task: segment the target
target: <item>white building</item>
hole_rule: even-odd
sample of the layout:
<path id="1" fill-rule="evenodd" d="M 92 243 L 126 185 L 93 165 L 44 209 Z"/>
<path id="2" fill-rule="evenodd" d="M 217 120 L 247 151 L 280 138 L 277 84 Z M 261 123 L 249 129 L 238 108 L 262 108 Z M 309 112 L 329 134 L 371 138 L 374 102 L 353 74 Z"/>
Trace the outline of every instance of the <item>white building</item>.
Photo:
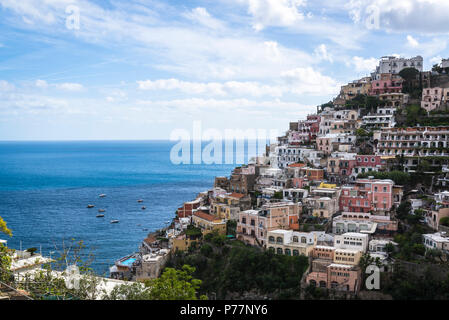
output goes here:
<path id="1" fill-rule="evenodd" d="M 296 202 L 301 201 L 305 198 L 307 198 L 308 194 L 309 194 L 308 190 L 304 189 L 294 188 L 290 188 L 288 189 L 284 189 L 283 192 L 283 196 L 284 200 L 287 200 Z"/>
<path id="2" fill-rule="evenodd" d="M 390 56 L 382 57 L 375 71 L 372 75 L 373 80 L 380 80 L 380 75 L 383 74 L 389 73 L 393 74 L 397 74 L 401 71 L 406 68 L 414 68 L 421 72 L 423 71 L 423 57 L 419 56 L 414 57 L 409 59 L 400 57 Z"/>
<path id="3" fill-rule="evenodd" d="M 334 238 L 334 247 L 338 249 L 349 249 L 358 250 L 364 252 L 366 252 L 368 247 L 368 238 L 369 238 L 368 234 L 357 233 L 353 232 L 349 232 L 341 235 L 336 235 Z"/>
<path id="4" fill-rule="evenodd" d="M 367 115 L 363 117 L 363 125 L 368 128 L 390 128 L 394 127 L 396 123 L 394 115 L 396 111 L 396 107 L 381 107 L 383 108 L 378 108 L 376 113 Z"/>
<path id="5" fill-rule="evenodd" d="M 386 247 L 389 244 L 393 244 L 391 245 L 397 246 L 397 243 L 394 242 L 389 240 L 374 239 L 374 240 L 369 241 L 369 248 L 370 254 L 373 253 L 385 255 L 387 254 Z"/>
<path id="6" fill-rule="evenodd" d="M 346 219 L 341 216 L 334 217 L 332 221 L 332 232 L 335 234 L 342 234 L 352 232 L 367 234 L 374 234 L 377 228 L 377 223 L 370 221 L 356 220 Z"/>
<path id="7" fill-rule="evenodd" d="M 445 233 L 443 232 L 437 232 L 439 233 L 429 234 L 423 234 L 423 242 L 425 247 L 429 249 L 436 249 L 440 250 L 449 251 L 449 239 Z"/>

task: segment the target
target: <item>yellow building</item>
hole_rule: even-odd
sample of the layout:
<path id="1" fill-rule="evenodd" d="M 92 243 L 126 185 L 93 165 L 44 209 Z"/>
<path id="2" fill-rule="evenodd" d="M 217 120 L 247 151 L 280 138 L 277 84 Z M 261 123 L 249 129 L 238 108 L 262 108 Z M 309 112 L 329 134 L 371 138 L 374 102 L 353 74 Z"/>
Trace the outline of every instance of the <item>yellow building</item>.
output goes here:
<path id="1" fill-rule="evenodd" d="M 172 251 L 175 252 L 178 250 L 179 251 L 185 251 L 190 247 L 192 243 L 197 242 L 198 242 L 198 239 L 192 239 L 188 237 L 185 234 L 173 239 L 172 240 Z"/>
<path id="2" fill-rule="evenodd" d="M 226 222 L 222 219 L 206 213 L 201 211 L 193 212 L 192 219 L 192 224 L 196 227 L 201 229 L 203 234 L 204 235 L 215 231 L 219 234 L 226 235 Z"/>
<path id="3" fill-rule="evenodd" d="M 336 249 L 334 253 L 334 263 L 348 265 L 358 265 L 361 257 L 362 256 L 362 252 L 358 250 L 344 249 Z"/>

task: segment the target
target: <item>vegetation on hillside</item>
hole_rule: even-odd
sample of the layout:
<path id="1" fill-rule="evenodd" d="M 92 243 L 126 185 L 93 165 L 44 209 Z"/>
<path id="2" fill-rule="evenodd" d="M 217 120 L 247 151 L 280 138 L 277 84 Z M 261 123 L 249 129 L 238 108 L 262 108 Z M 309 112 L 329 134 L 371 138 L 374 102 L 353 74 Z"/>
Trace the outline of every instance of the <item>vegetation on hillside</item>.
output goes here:
<path id="1" fill-rule="evenodd" d="M 105 299 L 110 300 L 199 300 L 207 300 L 206 296 L 197 294 L 203 281 L 193 278 L 192 274 L 195 272 L 195 268 L 188 265 L 184 265 L 178 270 L 171 268 L 166 268 L 159 278 L 148 280 L 144 282 L 138 282 L 128 285 L 123 285 L 115 287 L 109 295 L 105 296 Z"/>
<path id="2" fill-rule="evenodd" d="M 371 176 L 375 178 L 376 179 L 388 179 L 392 180 L 398 185 L 404 185 L 402 186 L 409 184 L 411 180 L 411 178 L 409 174 L 402 171 L 379 172 L 372 171 L 371 172 L 367 172 L 358 174 L 357 178 L 367 178 Z"/>
<path id="3" fill-rule="evenodd" d="M 223 236 L 211 233 L 205 236 L 202 244 L 191 247 L 188 252 L 177 252 L 168 263 L 166 267 L 173 267 L 178 268 L 185 264 L 194 266 L 196 270 L 193 276 L 202 280 L 201 293 L 221 299 L 229 298 L 232 294 L 240 298 L 246 293 L 250 293 L 259 297 L 268 296 L 275 299 L 292 299 L 299 298 L 300 288 L 300 281 L 308 265 L 308 259 L 304 256 L 296 256 L 278 255 L 270 251 L 263 251 L 257 247 L 248 246 L 237 240 L 228 240 Z"/>

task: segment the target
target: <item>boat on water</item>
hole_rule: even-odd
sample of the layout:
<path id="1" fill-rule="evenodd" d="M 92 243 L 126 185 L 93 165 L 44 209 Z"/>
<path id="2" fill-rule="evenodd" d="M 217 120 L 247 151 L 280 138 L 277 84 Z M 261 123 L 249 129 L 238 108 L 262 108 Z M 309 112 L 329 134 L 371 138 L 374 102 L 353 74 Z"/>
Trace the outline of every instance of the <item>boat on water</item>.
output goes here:
<path id="1" fill-rule="evenodd" d="M 119 220 L 111 220 L 111 224 L 119 223 Z"/>
<path id="2" fill-rule="evenodd" d="M 146 207 L 144 206 L 140 209 L 145 210 L 146 210 Z"/>
<path id="3" fill-rule="evenodd" d="M 94 208 L 95 206 L 90 204 L 86 206 L 88 207 L 86 208 Z"/>
<path id="4" fill-rule="evenodd" d="M 105 212 L 107 210 L 103 209 L 99 209 L 98 212 Z"/>
<path id="5" fill-rule="evenodd" d="M 102 198 L 106 197 L 106 194 L 100 194 L 99 197 Z"/>
<path id="6" fill-rule="evenodd" d="M 140 199 L 136 201 L 139 203 L 142 203 L 143 201 L 144 200 Z"/>
<path id="7" fill-rule="evenodd" d="M 99 214 L 95 217 L 100 218 L 101 218 L 105 216 L 104 214 Z"/>

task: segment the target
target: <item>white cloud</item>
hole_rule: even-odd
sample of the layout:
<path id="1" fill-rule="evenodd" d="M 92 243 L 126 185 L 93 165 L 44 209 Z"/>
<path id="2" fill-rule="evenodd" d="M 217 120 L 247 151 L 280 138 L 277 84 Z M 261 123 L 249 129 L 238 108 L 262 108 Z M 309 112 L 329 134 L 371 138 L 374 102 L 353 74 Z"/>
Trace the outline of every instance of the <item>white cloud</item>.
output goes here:
<path id="1" fill-rule="evenodd" d="M 311 67 L 307 67 L 305 68 L 297 68 L 283 72 L 281 75 L 285 82 L 289 84 L 293 93 L 301 95 L 306 93 L 311 94 L 317 94 L 326 95 L 338 93 L 340 89 L 340 85 L 335 80 L 330 77 L 322 75 L 320 72 L 316 71 Z"/>
<path id="2" fill-rule="evenodd" d="M 335 80 L 318 72 L 309 67 L 305 68 L 297 68 L 282 72 L 279 78 L 275 80 L 279 83 L 272 85 L 268 85 L 256 82 L 227 81 L 222 83 L 218 82 L 194 82 L 184 81 L 177 79 L 166 79 L 137 81 L 139 90 L 150 90 L 154 91 L 163 90 L 177 90 L 189 95 L 226 96 L 246 96 L 259 97 L 264 96 L 281 97 L 287 94 L 294 94 L 327 95 L 339 92 L 339 86 Z"/>
<path id="3" fill-rule="evenodd" d="M 207 10 L 208 9 L 206 9 L 202 7 L 198 7 L 193 9 L 184 15 L 187 17 L 187 18 L 195 22 L 207 27 L 211 29 L 222 29 L 224 26 L 223 22 L 211 16 Z"/>
<path id="4" fill-rule="evenodd" d="M 55 84 L 55 87 L 59 89 L 67 91 L 71 91 L 76 92 L 81 91 L 84 89 L 83 85 L 82 85 L 78 83 L 63 83 L 59 84 Z"/>
<path id="5" fill-rule="evenodd" d="M 270 96 L 281 96 L 284 90 L 284 89 L 280 87 L 264 85 L 254 82 L 246 82 L 230 81 L 222 83 L 214 82 L 204 83 L 183 81 L 176 79 L 162 79 L 153 81 L 149 80 L 143 81 L 138 81 L 138 87 L 142 90 L 177 90 L 190 95 L 196 95 L 200 94 L 216 96 L 242 95 L 259 96 L 267 95 Z"/>
<path id="6" fill-rule="evenodd" d="M 327 47 L 325 44 L 322 44 L 315 48 L 314 52 L 316 57 L 321 60 L 328 61 L 332 63 L 333 62 L 333 58 L 331 54 L 328 52 Z"/>
<path id="7" fill-rule="evenodd" d="M 449 1 L 445 0 L 398 0 L 394 1 L 386 0 L 352 0 L 346 8 L 349 9 L 351 16 L 355 22 L 365 23 L 367 16 L 368 8 L 375 8 L 379 13 L 379 25 L 380 29 L 387 30 L 393 32 L 398 32 L 413 31 L 425 34 L 443 34 L 449 32 L 449 25 L 447 22 L 447 14 L 449 11 Z"/>
<path id="8" fill-rule="evenodd" d="M 419 46 L 419 42 L 414 38 L 410 35 L 408 35 L 407 38 L 407 44 L 412 47 L 415 48 Z"/>
<path id="9" fill-rule="evenodd" d="M 7 81 L 3 80 L 0 80 L 0 92 L 2 92 L 13 91 L 15 88 L 15 86 Z"/>
<path id="10" fill-rule="evenodd" d="M 257 32 L 269 26 L 282 27 L 291 26 L 304 18 L 304 14 L 298 9 L 306 4 L 304 0 L 243 0 L 248 5 L 248 12 L 253 18 L 253 27 Z"/>
<path id="11" fill-rule="evenodd" d="M 351 61 L 346 64 L 350 66 L 354 67 L 356 72 L 370 72 L 374 71 L 379 62 L 380 61 L 376 58 L 364 58 L 356 56 L 354 56 Z"/>
<path id="12" fill-rule="evenodd" d="M 107 9 L 90 2 L 80 1 L 78 5 L 82 13 L 81 29 L 75 31 L 77 39 L 107 47 L 111 47 L 118 43 L 122 46 L 128 46 L 133 53 L 151 54 L 153 68 L 207 80 L 220 79 L 232 80 L 254 78 L 260 79 L 270 77 L 279 70 L 305 66 L 314 63 L 314 57 L 300 49 L 292 49 L 279 44 L 274 47 L 267 47 L 267 43 L 275 42 L 253 34 L 239 28 L 230 29 L 225 26 L 212 33 L 207 29 L 172 21 L 161 13 L 160 20 L 155 18 L 147 19 L 146 15 L 138 11 L 129 11 L 122 8 L 116 8 L 117 3 Z M 63 3 L 56 1 L 33 0 L 25 5 L 43 12 L 51 12 L 58 23 L 42 23 L 43 17 L 38 15 L 32 16 L 34 23 L 32 27 L 22 23 L 20 18 L 28 12 L 22 5 L 12 1 L 0 0 L 0 4 L 13 11 L 9 19 L 15 27 L 29 29 L 39 33 L 53 36 L 56 35 L 73 36 L 73 32 L 64 28 L 65 14 L 65 7 Z M 205 10 L 198 8 L 190 12 L 190 17 L 212 26 L 210 19 L 215 19 Z M 269 1 L 271 6 L 278 7 L 277 1 Z M 285 6 L 287 2 L 283 1 L 281 7 Z"/>
<path id="13" fill-rule="evenodd" d="M 433 57 L 429 60 L 433 66 L 435 64 L 440 64 L 442 61 L 442 57 L 440 56 L 436 56 L 434 57 Z"/>
<path id="14" fill-rule="evenodd" d="M 257 111 L 268 111 L 272 114 L 271 109 L 291 111 L 296 110 L 304 110 L 306 114 L 312 110 L 316 110 L 316 107 L 295 102 L 286 102 L 278 100 L 260 101 L 252 100 L 243 98 L 241 99 L 214 99 L 192 98 L 185 99 L 163 100 L 160 101 L 154 100 L 140 100 L 136 102 L 137 106 L 148 108 L 149 107 L 164 111 L 170 111 L 177 114 L 180 111 L 194 113 L 202 112 L 206 110 L 215 112 L 217 111 L 230 110 L 234 111 L 238 110 L 246 112 Z M 243 118 L 246 115 L 242 114 Z"/>
<path id="15" fill-rule="evenodd" d="M 38 79 L 37 81 L 36 79 L 35 85 L 36 87 L 41 88 L 47 88 L 48 86 L 48 85 L 47 81 Z"/>

